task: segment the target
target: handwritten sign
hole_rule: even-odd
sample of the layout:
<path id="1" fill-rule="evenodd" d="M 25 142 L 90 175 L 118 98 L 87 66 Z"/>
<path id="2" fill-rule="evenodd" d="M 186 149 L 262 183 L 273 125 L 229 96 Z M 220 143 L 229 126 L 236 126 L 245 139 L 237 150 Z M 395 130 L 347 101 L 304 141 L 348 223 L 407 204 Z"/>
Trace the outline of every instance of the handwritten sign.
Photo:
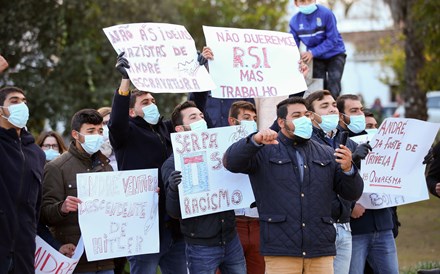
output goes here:
<path id="1" fill-rule="evenodd" d="M 76 247 L 75 252 L 72 258 L 67 257 L 62 254 L 56 250 L 48 244 L 40 237 L 36 235 L 36 246 L 34 267 L 35 269 L 35 274 L 51 273 L 58 274 L 69 274 L 73 272 L 81 257 L 84 251 L 84 246 L 81 238 Z"/>
<path id="2" fill-rule="evenodd" d="M 409 196 L 419 196 L 420 189 L 426 189 L 426 183 L 424 175 L 424 171 L 423 158 L 427 153 L 438 131 L 440 124 L 426 122 L 414 119 L 388 118 L 383 121 L 376 134 L 370 142 L 373 149 L 361 163 L 361 175 L 364 181 L 364 193 L 380 193 Z"/>
<path id="3" fill-rule="evenodd" d="M 213 89 L 215 86 L 209 74 L 204 66 L 200 66 L 197 60 L 197 52 L 194 41 L 184 26 L 179 25 L 156 23 L 137 23 L 133 24 L 118 25 L 102 29 L 118 54 L 124 52 L 130 64 L 130 69 L 127 69 L 131 81 L 137 89 L 153 92 L 185 93 L 190 92 L 204 91 Z"/>
<path id="4" fill-rule="evenodd" d="M 179 193 L 182 218 L 187 218 L 235 209 L 249 207 L 251 203 L 255 201 L 248 176 L 243 174 L 235 174 L 228 171 L 224 168 L 222 160 L 224 152 L 231 144 L 248 135 L 253 132 L 242 126 L 231 126 L 229 127 L 214 128 L 203 131 L 192 131 L 175 133 L 171 134 L 175 163 L 175 169 L 182 171 L 182 182 L 179 186 Z"/>
<path id="5" fill-rule="evenodd" d="M 213 51 L 215 57 L 213 61 L 209 61 L 210 73 L 218 87 L 212 91 L 213 97 L 222 98 L 239 98 L 272 97 L 294 94 L 308 89 L 303 76 L 299 71 L 298 64 L 300 57 L 298 49 L 293 37 L 290 33 L 261 30 L 226 28 L 203 26 L 204 33 L 207 44 Z"/>
<path id="6" fill-rule="evenodd" d="M 385 193 L 363 193 L 361 197 L 357 202 L 361 204 L 364 208 L 369 209 L 378 209 L 396 206 L 412 203 L 429 199 L 429 195 L 426 186 L 421 186 L 419 193 L 414 193 L 402 195 L 391 194 Z"/>
<path id="7" fill-rule="evenodd" d="M 89 261 L 159 252 L 158 200 L 158 173 L 157 169 L 138 170 L 111 172 L 98 172 L 77 174 L 78 197 L 82 202 L 78 207 L 79 222 L 87 256 Z"/>

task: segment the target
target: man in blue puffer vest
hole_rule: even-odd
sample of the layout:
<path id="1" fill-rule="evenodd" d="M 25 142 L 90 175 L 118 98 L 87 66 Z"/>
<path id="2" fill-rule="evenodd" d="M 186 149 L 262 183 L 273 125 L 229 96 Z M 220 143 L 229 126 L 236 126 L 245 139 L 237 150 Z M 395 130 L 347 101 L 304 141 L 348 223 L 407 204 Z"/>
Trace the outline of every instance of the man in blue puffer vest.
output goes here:
<path id="1" fill-rule="evenodd" d="M 335 193 L 347 200 L 357 200 L 363 191 L 363 182 L 352 162 L 351 151 L 346 147 L 341 145 L 336 151 L 311 140 L 312 131 L 311 112 L 307 111 L 303 98 L 293 97 L 280 102 L 277 106 L 277 121 L 281 129 L 279 133 L 267 129 L 251 135 L 231 145 L 225 153 L 223 161 L 224 166 L 232 172 L 249 174 L 260 216 L 261 254 L 265 257 L 267 273 L 320 273 L 324 274 L 333 273 L 333 258 L 336 254 L 335 247 L 335 229 L 333 224 L 331 204 Z"/>

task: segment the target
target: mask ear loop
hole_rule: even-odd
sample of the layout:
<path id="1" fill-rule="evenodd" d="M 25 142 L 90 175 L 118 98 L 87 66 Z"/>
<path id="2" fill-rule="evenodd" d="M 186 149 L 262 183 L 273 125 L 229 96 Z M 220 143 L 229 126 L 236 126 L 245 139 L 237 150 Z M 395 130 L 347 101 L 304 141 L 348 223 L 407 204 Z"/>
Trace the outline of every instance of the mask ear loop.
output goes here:
<path id="1" fill-rule="evenodd" d="M 2 112 L 2 114 L 0 116 L 5 119 L 7 120 L 10 118 L 3 115 L 4 113 L 3 109 Z M 4 109 L 4 108 L 8 109 L 8 107 L 0 106 L 0 108 Z"/>

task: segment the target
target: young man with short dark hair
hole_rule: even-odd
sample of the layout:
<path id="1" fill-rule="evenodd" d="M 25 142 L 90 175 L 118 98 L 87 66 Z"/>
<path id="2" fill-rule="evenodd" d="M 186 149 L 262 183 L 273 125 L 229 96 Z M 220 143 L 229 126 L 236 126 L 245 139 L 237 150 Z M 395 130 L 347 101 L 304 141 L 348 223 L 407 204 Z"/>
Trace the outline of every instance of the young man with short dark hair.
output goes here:
<path id="1" fill-rule="evenodd" d="M 277 104 L 277 122 L 281 129 L 279 133 L 269 129 L 261 130 L 231 145 L 224 155 L 223 164 L 231 172 L 248 174 L 252 185 L 260 218 L 261 252 L 265 259 L 267 273 L 305 273 L 324 274 L 333 273 L 333 258 L 336 254 L 334 242 L 336 235 L 331 214 L 331 205 L 335 192 L 347 200 L 357 200 L 363 191 L 363 182 L 352 162 L 350 149 L 342 145 L 336 150 L 320 144 L 310 139 L 312 135 L 312 113 L 308 111 L 302 98 L 292 97 Z"/>
<path id="2" fill-rule="evenodd" d="M 68 151 L 46 164 L 44 175 L 43 190 L 42 217 L 43 223 L 47 224 L 55 238 L 62 244 L 71 243 L 77 244 L 81 236 L 81 233 L 78 221 L 78 204 L 82 202 L 77 197 L 77 184 L 76 175 L 79 173 L 112 171 L 109 161 L 99 150 L 103 142 L 103 118 L 95 109 L 83 109 L 74 114 L 71 123 L 71 136 L 73 140 L 70 144 Z M 75 269 L 75 273 L 86 273 L 113 274 L 114 265 L 112 259 L 88 262 L 85 253 L 84 253 Z"/>
<path id="3" fill-rule="evenodd" d="M 181 211 L 179 197 L 178 186 L 181 182 L 182 177 L 181 172 L 175 170 L 174 157 L 172 154 L 165 162 L 162 167 L 162 176 L 165 183 L 167 196 L 166 207 L 169 214 L 174 218 L 180 219 L 180 226 L 186 242 L 186 258 L 188 265 L 189 273 L 194 274 L 214 274 L 218 267 L 223 274 L 246 274 L 246 264 L 239 238 L 236 231 L 235 224 L 235 215 L 233 210 L 221 212 L 200 216 L 185 219 L 181 219 Z M 207 123 L 204 118 L 204 114 L 198 109 L 194 103 L 190 101 L 186 101 L 176 106 L 172 114 L 172 122 L 174 127 L 177 132 L 196 130 L 207 130 Z"/>
<path id="4" fill-rule="evenodd" d="M 42 185 L 43 169 L 45 162 L 45 154 L 35 143 L 34 137 L 25 129 L 29 116 L 29 111 L 24 91 L 16 87 L 5 87 L 0 90 L 0 153 L 2 160 L 0 172 L 0 273 L 34 273 L 34 267 L 35 239 L 40 210 Z"/>

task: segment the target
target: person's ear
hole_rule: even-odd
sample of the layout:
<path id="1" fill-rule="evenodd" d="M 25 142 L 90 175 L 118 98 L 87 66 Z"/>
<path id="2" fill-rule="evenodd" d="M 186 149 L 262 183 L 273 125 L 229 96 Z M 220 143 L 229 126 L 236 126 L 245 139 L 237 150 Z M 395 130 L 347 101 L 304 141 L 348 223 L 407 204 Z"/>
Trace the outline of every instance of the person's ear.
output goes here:
<path id="1" fill-rule="evenodd" d="M 129 108 L 129 116 L 133 118 L 135 118 L 137 116 L 135 112 L 135 109 L 133 108 Z"/>
<path id="2" fill-rule="evenodd" d="M 76 140 L 79 140 L 79 134 L 76 130 L 72 130 L 71 133 L 72 138 Z"/>
<path id="3" fill-rule="evenodd" d="M 238 125 L 238 123 L 237 123 L 235 118 L 233 117 L 228 117 L 228 124 L 231 126 Z"/>
<path id="4" fill-rule="evenodd" d="M 184 126 L 182 125 L 177 125 L 179 126 L 175 126 L 175 131 L 177 132 L 181 132 L 185 131 Z"/>
<path id="5" fill-rule="evenodd" d="M 286 127 L 285 126 L 285 119 L 279 118 L 277 118 L 277 122 L 279 127 L 282 128 Z"/>

